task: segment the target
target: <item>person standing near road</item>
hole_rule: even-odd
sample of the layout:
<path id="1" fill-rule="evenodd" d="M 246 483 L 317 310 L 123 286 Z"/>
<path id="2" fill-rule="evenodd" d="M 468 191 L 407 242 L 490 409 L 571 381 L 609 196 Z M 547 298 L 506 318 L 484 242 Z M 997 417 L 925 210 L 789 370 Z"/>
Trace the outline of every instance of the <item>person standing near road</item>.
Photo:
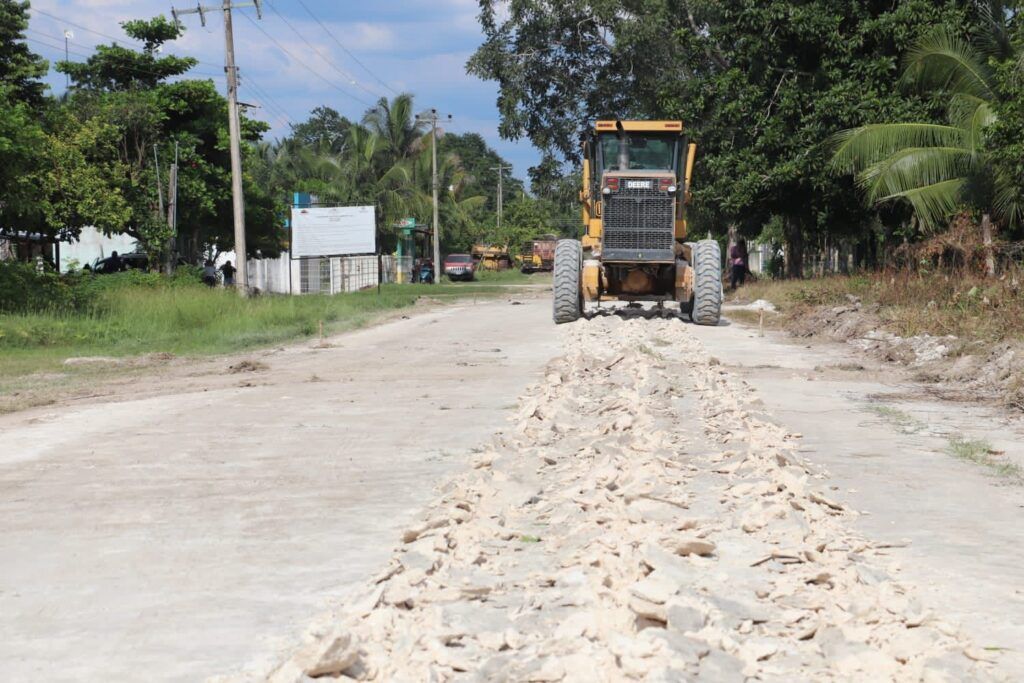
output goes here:
<path id="1" fill-rule="evenodd" d="M 204 264 L 202 275 L 202 279 L 205 284 L 210 287 L 216 286 L 217 282 L 217 271 L 212 260 L 207 259 Z"/>
<path id="2" fill-rule="evenodd" d="M 220 268 L 220 270 L 223 275 L 223 283 L 225 287 L 235 286 L 234 276 L 237 269 L 232 264 L 230 260 L 227 260 Z"/>
<path id="3" fill-rule="evenodd" d="M 731 279 L 731 288 L 735 291 L 738 286 L 742 286 L 745 282 L 746 275 L 748 266 L 747 265 L 748 253 L 745 239 L 741 239 L 730 249 Z"/>
<path id="4" fill-rule="evenodd" d="M 124 262 L 117 251 L 112 251 L 111 256 L 107 259 L 105 272 L 112 273 L 121 272 L 125 270 L 125 266 Z"/>

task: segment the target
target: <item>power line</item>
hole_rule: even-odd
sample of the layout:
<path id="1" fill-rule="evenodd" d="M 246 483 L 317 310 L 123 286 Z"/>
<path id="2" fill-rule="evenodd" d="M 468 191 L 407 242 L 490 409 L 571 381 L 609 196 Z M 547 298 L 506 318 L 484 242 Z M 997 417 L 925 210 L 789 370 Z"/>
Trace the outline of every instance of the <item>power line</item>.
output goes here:
<path id="1" fill-rule="evenodd" d="M 254 94 L 263 108 L 278 118 L 282 118 L 288 123 L 292 123 L 292 120 L 285 109 L 272 98 L 261 88 L 244 78 L 244 82 L 239 85 L 243 88 L 252 88 Z"/>
<path id="2" fill-rule="evenodd" d="M 242 88 L 251 87 L 256 95 L 263 101 L 262 103 L 269 113 L 273 114 L 279 118 L 284 119 L 284 122 L 292 126 L 297 125 L 293 119 L 288 113 L 284 106 L 271 97 L 268 92 L 253 81 L 251 77 L 245 76 L 243 79 Z"/>
<path id="3" fill-rule="evenodd" d="M 275 116 L 282 119 L 289 125 L 295 125 L 294 119 L 290 116 L 285 108 L 273 98 L 250 77 L 246 76 L 247 85 L 252 87 L 265 102 L 265 108 Z M 37 38 L 26 37 L 25 41 L 58 51 L 62 57 L 65 51 L 64 46 L 53 44 Z M 135 73 L 158 77 L 169 77 L 165 74 L 133 66 L 123 65 L 119 68 Z M 191 71 L 187 74 L 179 74 L 183 76 L 189 75 L 217 79 L 227 77 L 222 73 L 210 73 L 198 71 Z M 58 41 L 62 38 L 35 29 L 29 28 L 25 31 Z M 66 50 L 67 54 L 88 59 L 94 56 L 77 50 Z M 73 45 L 88 49 L 93 49 L 97 47 L 71 41 Z M 122 45 L 122 49 L 128 49 Z M 83 62 L 75 62 L 79 65 Z"/>
<path id="4" fill-rule="evenodd" d="M 132 72 L 163 78 L 171 78 L 175 76 L 162 73 L 137 67 L 123 65 L 118 67 Z M 65 51 L 64 45 L 55 45 L 36 38 L 25 37 L 26 42 L 35 43 L 59 51 L 62 55 Z M 94 56 L 74 50 L 68 50 L 66 53 L 88 59 Z M 195 75 L 203 76 L 213 78 L 223 77 L 223 74 L 208 74 L 201 72 L 194 72 Z M 47 34 L 34 30 L 31 32 L 53 38 Z M 182 76 L 185 74 L 177 74 L 177 76 Z"/>
<path id="5" fill-rule="evenodd" d="M 120 38 L 94 30 L 82 25 L 69 21 L 64 18 L 47 12 L 33 6 L 28 9 L 35 13 L 43 15 L 69 26 L 110 39 L 116 42 L 122 42 L 131 43 L 131 39 L 122 37 Z"/>
<path id="6" fill-rule="evenodd" d="M 373 105 L 347 91 L 324 77 L 306 63 L 299 59 L 291 52 L 246 14 L 241 14 L 245 18 L 286 55 L 315 76 L 331 87 L 337 90 L 346 96 L 368 107 L 373 107 Z"/>
<path id="7" fill-rule="evenodd" d="M 292 32 L 314 52 L 345 79 L 350 83 L 355 86 L 374 97 L 381 97 L 380 93 L 369 89 L 357 81 L 353 75 L 335 64 L 331 59 L 323 54 L 320 49 L 315 46 L 299 31 L 291 24 L 285 16 L 281 13 L 268 0 L 266 4 L 289 28 Z"/>
<path id="8" fill-rule="evenodd" d="M 87 27 L 67 20 L 62 17 L 55 15 L 35 7 L 29 7 L 30 11 L 46 16 L 65 25 L 69 26 L 112 40 L 115 44 L 122 43 L 128 43 L 131 49 L 138 51 L 144 50 L 144 46 L 138 44 L 130 38 L 119 38 Z M 223 65 L 197 60 L 197 64 L 201 64 L 218 68 Z M 133 41 L 136 44 L 132 45 Z"/>
<path id="9" fill-rule="evenodd" d="M 380 84 L 396 95 L 400 94 L 381 79 L 344 46 L 340 41 L 307 6 L 303 0 L 298 0 L 299 3 L 305 10 L 333 41 L 357 64 Z"/>

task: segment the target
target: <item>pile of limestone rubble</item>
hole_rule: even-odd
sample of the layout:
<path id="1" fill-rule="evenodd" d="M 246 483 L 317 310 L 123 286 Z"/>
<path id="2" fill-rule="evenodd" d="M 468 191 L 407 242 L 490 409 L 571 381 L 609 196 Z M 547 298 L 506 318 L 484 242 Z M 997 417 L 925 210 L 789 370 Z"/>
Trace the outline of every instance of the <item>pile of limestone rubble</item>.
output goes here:
<path id="1" fill-rule="evenodd" d="M 377 681 L 725 681 L 762 680 L 956 681 L 994 679 L 989 653 L 974 647 L 950 624 L 922 608 L 883 548 L 853 533 L 847 524 L 853 513 L 830 497 L 827 479 L 794 456 L 800 438 L 766 419 L 751 388 L 716 365 L 683 323 L 676 320 L 629 320 L 611 316 L 565 327 L 565 356 L 550 365 L 544 381 L 526 391 L 512 427 L 475 456 L 471 469 L 444 485 L 437 501 L 405 535 L 390 566 L 335 623 L 320 630 L 270 677 L 273 681 L 288 682 L 328 676 Z"/>

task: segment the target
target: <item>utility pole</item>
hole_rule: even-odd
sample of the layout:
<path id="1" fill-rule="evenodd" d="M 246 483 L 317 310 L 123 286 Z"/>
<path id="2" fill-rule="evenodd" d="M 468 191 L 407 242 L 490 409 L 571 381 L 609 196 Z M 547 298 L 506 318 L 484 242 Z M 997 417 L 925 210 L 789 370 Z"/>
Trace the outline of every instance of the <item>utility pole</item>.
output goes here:
<path id="1" fill-rule="evenodd" d="M 255 0 L 251 3 L 233 3 L 229 0 L 223 0 L 221 7 L 199 5 L 195 8 L 182 10 L 172 9 L 172 15 L 177 24 L 179 14 L 198 14 L 204 28 L 206 23 L 205 12 L 223 11 L 224 21 L 225 49 L 225 69 L 227 80 L 227 89 L 234 224 L 234 238 L 236 258 L 236 286 L 242 296 L 248 295 L 248 287 L 245 224 L 240 144 L 240 126 L 237 97 L 238 83 L 238 74 L 235 62 L 231 10 L 249 7 L 255 7 L 258 17 L 262 18 L 261 0 Z"/>
<path id="2" fill-rule="evenodd" d="M 158 149 L 156 143 L 153 146 L 156 182 L 158 193 L 158 216 L 162 217 L 164 213 L 163 191 L 160 176 L 160 166 L 158 154 Z"/>
<path id="3" fill-rule="evenodd" d="M 498 166 L 492 168 L 492 170 L 496 170 L 498 174 L 497 189 L 497 198 L 496 205 L 497 213 L 496 232 L 500 232 L 503 209 L 503 172 L 506 170 L 512 171 L 512 166 L 499 164 Z"/>
<path id="4" fill-rule="evenodd" d="M 169 275 L 173 274 L 176 258 L 177 217 L 178 213 L 177 191 L 178 185 L 178 162 L 179 146 L 176 140 L 174 162 L 170 167 L 168 185 L 168 201 L 167 222 L 171 233 L 167 241 L 166 250 L 165 273 Z"/>
<path id="5" fill-rule="evenodd" d="M 69 29 L 65 29 L 63 33 L 65 41 L 65 62 L 69 62 L 69 42 L 74 36 L 73 32 Z M 70 76 L 69 72 L 66 76 L 66 94 L 70 88 Z"/>
<path id="6" fill-rule="evenodd" d="M 439 235 L 438 179 L 437 172 L 437 129 L 438 113 L 436 109 L 431 109 L 429 113 L 417 115 L 416 121 L 428 121 L 431 125 L 432 157 L 432 201 L 433 205 L 432 228 L 432 238 L 434 270 L 434 284 L 440 283 L 441 269 Z M 452 116 L 448 114 L 446 119 L 451 120 Z"/>

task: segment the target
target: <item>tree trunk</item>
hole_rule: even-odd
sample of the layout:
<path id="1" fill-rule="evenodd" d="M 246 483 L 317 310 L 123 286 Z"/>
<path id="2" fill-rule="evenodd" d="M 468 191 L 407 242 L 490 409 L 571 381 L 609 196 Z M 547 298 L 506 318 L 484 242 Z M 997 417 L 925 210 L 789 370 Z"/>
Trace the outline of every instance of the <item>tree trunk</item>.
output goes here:
<path id="1" fill-rule="evenodd" d="M 803 279 L 803 262 L 804 251 L 803 236 L 800 222 L 790 218 L 784 220 L 785 254 L 786 277 L 790 279 Z"/>
<path id="2" fill-rule="evenodd" d="M 984 253 L 986 274 L 989 277 L 995 277 L 995 260 L 993 244 L 993 232 L 990 214 L 984 213 L 982 217 L 981 226 L 984 249 Z"/>

